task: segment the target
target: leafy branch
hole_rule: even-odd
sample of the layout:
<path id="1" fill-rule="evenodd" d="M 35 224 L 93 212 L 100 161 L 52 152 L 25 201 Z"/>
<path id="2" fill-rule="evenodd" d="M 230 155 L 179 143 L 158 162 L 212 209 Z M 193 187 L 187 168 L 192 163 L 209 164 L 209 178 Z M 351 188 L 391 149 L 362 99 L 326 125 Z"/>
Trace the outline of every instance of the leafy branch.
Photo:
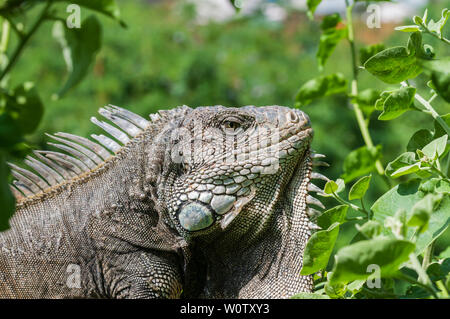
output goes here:
<path id="1" fill-rule="evenodd" d="M 427 20 L 427 11 L 422 18 L 414 17 L 415 25 L 395 28 L 400 31 L 411 33 L 406 46 L 398 46 L 385 49 L 382 44 L 360 49 L 362 68 L 358 67 L 352 17 L 354 3 L 346 0 L 347 23 L 344 27 L 338 15 L 325 16 L 321 24 L 322 34 L 317 55 L 320 70 L 340 40 L 346 39 L 349 44 L 352 70 L 350 99 L 365 145 L 347 155 L 344 165 L 344 173 L 336 181 L 330 180 L 324 186 L 322 196 L 334 198 L 339 204 L 316 217 L 316 222 L 320 229 L 312 235 L 306 246 L 301 274 L 306 275 L 318 272 L 324 274 L 315 280 L 323 286 L 316 294 L 326 293 L 330 298 L 378 297 L 388 298 L 403 297 L 421 288 L 430 298 L 447 298 L 450 285 L 450 259 L 439 259 L 434 253 L 434 244 L 450 225 L 450 181 L 449 177 L 450 155 L 450 114 L 439 115 L 431 104 L 438 97 L 450 103 L 450 57 L 435 58 L 434 48 L 422 42 L 422 33 L 430 34 L 448 45 L 448 39 L 443 37 L 442 31 L 449 17 L 449 10 L 444 8 L 440 21 Z M 375 111 L 381 111 L 378 120 L 386 121 L 393 120 L 410 111 L 418 111 L 433 116 L 434 131 L 422 128 L 410 138 L 405 152 L 392 161 L 384 168 L 379 160 L 380 148 L 374 146 L 370 135 L 367 117 Z M 296 95 L 297 106 L 304 106 L 319 97 L 346 92 L 347 80 L 341 73 L 322 75 L 304 84 Z M 395 178 L 414 176 L 392 187 L 375 201 L 370 208 L 365 206 L 364 197 L 370 186 L 371 176 L 362 176 L 374 170 L 390 184 Z M 358 73 L 363 69 L 387 84 L 399 84 L 398 88 L 380 92 L 370 88 L 360 92 L 358 85 Z M 339 231 L 340 225 L 353 221 L 358 232 L 349 245 L 336 251 L 332 269 L 329 264 Z M 422 74 L 429 77 L 428 85 L 432 90 L 432 96 L 426 101 L 408 81 Z M 390 285 L 374 292 L 364 285 L 372 276 L 368 268 L 374 265 L 379 270 L 375 277 Z M 342 197 L 345 184 L 359 177 L 349 190 L 348 200 Z M 309 2 L 309 17 L 313 14 L 320 1 Z M 361 215 L 354 217 L 346 217 L 349 207 Z M 406 291 L 399 287 L 393 279 L 410 285 Z M 420 255 L 424 261 L 419 262 Z M 420 107 L 413 104 L 417 101 Z M 365 107 L 364 113 L 360 105 Z"/>
<path id="2" fill-rule="evenodd" d="M 20 38 L 20 41 L 16 48 L 12 54 L 10 59 L 8 63 L 5 67 L 0 74 L 0 81 L 2 81 L 6 74 L 8 74 L 13 66 L 14 66 L 27 43 L 33 35 L 38 29 L 41 24 L 45 21 L 48 12 L 52 4 L 49 0 L 45 5 L 38 17 L 28 32 L 24 33 Z"/>
<path id="3" fill-rule="evenodd" d="M 56 39 L 61 45 L 64 52 L 63 56 L 67 67 L 67 80 L 59 92 L 59 97 L 80 83 L 90 69 L 101 46 L 101 26 L 96 16 L 90 16 L 83 20 L 79 28 L 69 28 L 66 22 L 66 18 L 56 18 L 55 14 L 58 3 L 69 3 L 78 5 L 108 16 L 116 20 L 122 25 L 125 24 L 120 20 L 118 8 L 114 0 L 98 1 L 74 0 L 51 0 L 35 1 L 22 0 L 11 2 L 7 2 L 0 7 L 0 15 L 3 19 L 2 24 L 0 44 L 0 81 L 1 85 L 0 98 L 0 205 L 5 208 L 0 212 L 0 231 L 7 229 L 9 225 L 9 220 L 14 211 L 15 201 L 8 184 L 9 172 L 5 161 L 15 158 L 24 157 L 28 149 L 24 136 L 31 133 L 38 127 L 44 111 L 44 103 L 32 81 L 27 81 L 13 88 L 8 87 L 7 77 L 14 75 L 13 70 L 30 41 L 45 22 L 55 22 L 54 30 L 57 29 Z M 29 21 L 29 12 L 35 9 L 39 11 L 27 30 L 22 23 L 15 23 L 15 20 Z M 8 46 L 12 36 L 16 36 L 17 47 L 8 55 Z"/>
<path id="4" fill-rule="evenodd" d="M 353 10 L 354 4 L 350 5 L 348 0 L 346 0 L 346 8 L 348 28 L 348 34 L 347 39 L 350 45 L 351 57 L 353 73 L 353 77 L 351 83 L 351 96 L 358 96 L 358 84 L 357 80 L 358 72 L 358 65 L 356 57 L 356 50 L 354 41 L 353 22 L 352 14 Z M 368 129 L 368 125 L 363 113 L 360 108 L 358 103 L 354 102 L 353 107 L 358 124 L 364 141 L 369 150 L 374 150 L 375 148 L 371 137 Z M 378 174 L 383 177 L 389 187 L 391 186 L 389 180 L 385 178 L 385 174 L 383 166 L 378 158 L 375 162 L 375 166 Z"/>

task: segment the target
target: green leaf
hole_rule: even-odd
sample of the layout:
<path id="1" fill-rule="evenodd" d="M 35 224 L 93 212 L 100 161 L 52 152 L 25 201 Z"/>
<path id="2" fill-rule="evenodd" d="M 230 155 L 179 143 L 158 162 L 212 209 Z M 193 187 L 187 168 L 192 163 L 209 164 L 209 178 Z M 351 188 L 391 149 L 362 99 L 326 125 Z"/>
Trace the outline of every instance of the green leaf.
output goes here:
<path id="1" fill-rule="evenodd" d="M 321 25 L 322 33 L 319 43 L 319 48 L 316 56 L 317 56 L 318 63 L 320 68 L 324 68 L 323 67 L 330 56 L 339 42 L 346 37 L 347 33 L 347 28 L 338 28 L 338 25 L 341 21 L 339 14 L 333 14 L 325 17 Z"/>
<path id="2" fill-rule="evenodd" d="M 355 280 L 367 279 L 372 273 L 367 271 L 370 265 L 376 265 L 380 267 L 381 275 L 384 278 L 393 276 L 398 270 L 401 264 L 408 260 L 409 254 L 413 252 L 415 247 L 413 243 L 403 240 L 388 238 L 377 238 L 369 240 L 363 241 L 345 247 L 338 251 L 335 257 L 336 261 L 330 281 L 331 284 L 346 283 Z"/>
<path id="3" fill-rule="evenodd" d="M 96 11 L 112 18 L 116 20 L 123 26 L 126 24 L 120 19 L 120 10 L 115 0 L 56 0 L 62 2 L 67 2 L 72 4 L 76 4 L 89 9 Z"/>
<path id="4" fill-rule="evenodd" d="M 366 70 L 386 83 L 393 84 L 399 83 L 408 79 L 414 78 L 422 72 L 422 69 L 416 57 L 408 52 L 407 47 L 393 47 L 380 52 L 366 61 L 364 65 Z"/>
<path id="5" fill-rule="evenodd" d="M 417 285 L 411 285 L 405 294 L 405 298 L 412 299 L 426 299 L 430 297 L 430 292 L 422 287 Z"/>
<path id="6" fill-rule="evenodd" d="M 395 27 L 395 30 L 405 32 L 415 32 L 420 31 L 420 27 L 416 25 L 409 25 L 407 26 L 403 26 Z"/>
<path id="7" fill-rule="evenodd" d="M 430 60 L 434 58 L 435 56 L 435 52 L 434 48 L 431 45 L 425 44 L 424 43 L 423 48 L 421 51 L 420 57 L 426 60 Z"/>
<path id="8" fill-rule="evenodd" d="M 324 189 L 324 194 L 323 194 L 320 196 L 328 197 L 332 196 L 333 193 L 337 194 L 341 192 L 345 189 L 345 184 L 343 180 L 342 179 L 338 179 L 335 181 L 330 180 L 325 184 Z"/>
<path id="9" fill-rule="evenodd" d="M 338 185 L 332 180 L 330 180 L 326 182 L 324 189 L 324 193 L 330 195 L 336 192 L 338 188 Z"/>
<path id="10" fill-rule="evenodd" d="M 83 22 L 80 29 L 75 28 L 71 29 L 66 28 L 63 23 L 59 21 L 54 24 L 53 33 L 54 38 L 60 43 L 69 74 L 68 78 L 65 84 L 58 93 L 59 98 L 69 90 L 78 84 L 86 75 L 90 67 L 95 60 L 96 55 L 100 49 L 101 45 L 101 24 L 95 16 L 91 16 L 86 19 Z"/>
<path id="11" fill-rule="evenodd" d="M 40 98 L 32 82 L 27 82 L 18 86 L 7 96 L 5 109 L 11 116 L 16 125 L 20 130 L 22 134 L 28 134 L 33 132 L 39 124 L 43 114 L 44 108 Z"/>
<path id="12" fill-rule="evenodd" d="M 367 60 L 378 53 L 384 50 L 385 50 L 385 45 L 381 43 L 380 44 L 376 44 L 365 47 L 360 48 L 359 52 L 360 54 L 360 64 L 363 65 L 364 65 Z"/>
<path id="13" fill-rule="evenodd" d="M 346 215 L 348 210 L 349 205 L 340 205 L 327 210 L 323 213 L 317 218 L 317 225 L 321 227 L 322 229 L 326 229 L 330 227 L 332 224 L 336 223 L 341 224 L 345 222 Z"/>
<path id="14" fill-rule="evenodd" d="M 315 293 L 300 293 L 291 297 L 291 299 L 330 299 L 330 297 L 329 296 Z"/>
<path id="15" fill-rule="evenodd" d="M 432 20 L 430 20 L 427 26 L 428 30 L 432 32 L 434 32 L 440 36 L 442 32 L 443 28 L 447 22 L 450 16 L 450 12 L 449 9 L 445 8 L 442 12 L 442 16 L 440 20 L 436 22 L 435 22 Z"/>
<path id="16" fill-rule="evenodd" d="M 437 158 L 439 158 L 444 152 L 446 148 L 448 137 L 448 135 L 444 135 L 432 141 L 424 147 L 423 147 L 422 151 L 427 157 L 432 159 Z"/>
<path id="17" fill-rule="evenodd" d="M 415 204 L 412 209 L 412 213 L 409 217 L 407 224 L 408 226 L 417 227 L 419 228 L 419 233 L 423 233 L 427 229 L 429 220 L 431 215 L 439 205 L 443 197 L 442 194 L 427 194 L 426 196 Z"/>
<path id="18" fill-rule="evenodd" d="M 354 295 L 360 291 L 363 287 L 363 285 L 367 282 L 364 280 L 356 280 L 354 281 L 353 281 L 347 285 L 347 290 L 351 292 Z"/>
<path id="19" fill-rule="evenodd" d="M 433 133 L 429 130 L 425 129 L 421 129 L 413 134 L 413 135 L 410 139 L 407 145 L 407 151 L 410 152 L 414 152 L 418 149 L 422 149 L 422 148 L 433 140 Z"/>
<path id="20" fill-rule="evenodd" d="M 423 61 L 422 65 L 426 72 L 426 73 L 430 75 L 433 84 L 436 89 L 436 92 L 446 101 L 450 103 L 450 57 L 448 57 L 438 60 L 433 60 Z"/>
<path id="21" fill-rule="evenodd" d="M 421 167 L 421 163 L 417 163 L 406 166 L 400 168 L 391 174 L 391 177 L 396 178 L 405 175 L 414 173 L 419 172 Z"/>
<path id="22" fill-rule="evenodd" d="M 329 281 L 325 283 L 324 290 L 325 292 L 330 298 L 335 299 L 342 298 L 344 297 L 347 290 L 347 289 L 346 285 L 338 283 L 338 284 L 331 285 Z M 331 274 L 333 273 L 329 273 L 329 276 L 333 275 Z"/>
<path id="23" fill-rule="evenodd" d="M 407 213 L 403 208 L 399 208 L 394 215 L 395 216 L 388 216 L 384 221 L 384 225 L 386 228 L 391 230 L 391 231 L 395 236 L 395 237 L 403 239 L 407 237 L 408 228 L 407 225 Z"/>
<path id="24" fill-rule="evenodd" d="M 428 44 L 422 45 L 422 33 L 420 32 L 413 32 L 410 36 L 407 43 L 407 48 L 410 54 L 422 59 L 430 59 L 434 57 L 435 55 L 434 48 Z M 420 61 L 417 62 L 420 63 Z"/>
<path id="25" fill-rule="evenodd" d="M 438 121 L 434 120 L 434 130 L 435 128 L 434 134 L 434 138 L 436 138 L 442 136 L 446 134 L 446 132 L 439 123 Z M 450 126 L 450 113 L 448 113 L 446 114 L 441 116 L 442 120 L 449 126 Z"/>
<path id="26" fill-rule="evenodd" d="M 366 237 L 370 239 L 371 239 L 381 234 L 383 226 L 378 222 L 373 220 L 370 220 L 363 224 L 364 225 L 355 224 L 356 229 Z"/>
<path id="27" fill-rule="evenodd" d="M 0 214 L 0 231 L 3 231 L 9 228 L 9 220 L 13 214 L 15 209 L 15 199 L 10 190 L 7 180 L 9 174 L 4 155 L 0 152 L 0 203 L 1 207 Z"/>
<path id="28" fill-rule="evenodd" d="M 328 262 L 336 241 L 339 231 L 339 223 L 336 222 L 327 229 L 325 230 L 321 230 L 313 234 L 308 241 L 304 252 L 302 269 L 300 273 L 302 275 L 309 275 L 327 267 Z"/>
<path id="29" fill-rule="evenodd" d="M 230 2 L 235 9 L 237 13 L 238 12 L 239 12 L 241 8 L 241 1 L 235 0 L 230 0 Z"/>
<path id="30" fill-rule="evenodd" d="M 22 134 L 23 134 L 21 130 L 15 121 L 9 113 L 2 113 L 0 116 L 0 147 L 5 148 L 9 148 L 18 143 L 22 140 Z"/>
<path id="31" fill-rule="evenodd" d="M 378 118 L 380 120 L 391 120 L 396 118 L 401 115 L 405 112 L 412 109 L 416 89 L 412 87 L 402 87 L 396 90 L 390 91 L 384 100 L 383 105 L 383 111 Z"/>
<path id="32" fill-rule="evenodd" d="M 388 164 L 386 168 L 386 174 L 391 176 L 395 178 L 404 175 L 414 173 L 420 169 L 420 162 L 416 158 L 416 154 L 413 152 L 405 152 L 398 157 L 393 161 Z"/>
<path id="33" fill-rule="evenodd" d="M 297 106 L 305 105 L 309 104 L 312 100 L 322 97 L 345 92 L 347 89 L 347 81 L 344 76 L 340 73 L 333 74 L 324 76 L 320 76 L 305 83 L 299 90 L 296 97 Z"/>
<path id="34" fill-rule="evenodd" d="M 422 25 L 424 23 L 421 17 L 417 16 L 415 16 L 414 15 L 413 20 L 417 25 Z"/>
<path id="35" fill-rule="evenodd" d="M 422 18 L 422 22 L 425 23 L 427 23 L 428 13 L 428 9 L 425 9 L 424 14 Z"/>
<path id="36" fill-rule="evenodd" d="M 384 104 L 386 100 L 389 96 L 391 92 L 392 91 L 385 91 L 381 93 L 379 98 L 376 100 L 374 108 L 379 111 L 383 111 L 384 107 Z"/>
<path id="37" fill-rule="evenodd" d="M 450 258 L 450 247 L 449 245 L 446 249 L 439 254 L 439 258 L 441 259 L 445 259 Z"/>
<path id="38" fill-rule="evenodd" d="M 343 173 L 342 177 L 346 183 L 360 176 L 365 175 L 371 172 L 375 167 L 375 163 L 381 156 L 381 145 L 378 145 L 372 152 L 365 146 L 359 148 L 353 151 L 348 154 L 344 161 L 343 168 Z"/>
<path id="39" fill-rule="evenodd" d="M 371 175 L 363 177 L 356 182 L 351 188 L 348 196 L 350 201 L 351 200 L 359 199 L 363 198 L 368 189 L 370 183 L 371 177 Z"/>
<path id="40" fill-rule="evenodd" d="M 419 188 L 419 190 L 425 193 L 449 194 L 450 194 L 450 181 L 439 178 L 432 178 L 425 181 L 423 181 Z"/>
<path id="41" fill-rule="evenodd" d="M 427 193 L 423 192 L 420 188 L 421 183 L 420 179 L 414 179 L 407 182 L 399 184 L 380 197 L 372 206 L 371 209 L 374 212 L 373 219 L 382 223 L 388 218 L 393 216 L 399 210 L 403 210 L 408 212 L 412 211 L 414 205 L 422 199 Z M 417 253 L 422 253 L 425 248 L 435 239 L 441 235 L 446 230 L 450 224 L 450 216 L 448 213 L 450 210 L 450 196 L 444 196 L 438 207 L 436 209 L 432 214 L 429 221 L 428 229 L 418 237 L 416 244 L 417 249 Z M 411 227 L 408 231 L 408 238 L 412 237 L 414 231 Z"/>
<path id="42" fill-rule="evenodd" d="M 407 43 L 407 48 L 410 54 L 412 55 L 416 55 L 421 53 L 422 47 L 422 36 L 420 32 L 415 32 L 410 35 L 410 36 Z"/>
<path id="43" fill-rule="evenodd" d="M 320 26 L 321 30 L 324 31 L 329 31 L 335 29 L 339 24 L 342 20 L 339 14 L 337 13 L 329 15 L 328 15 L 324 17 Z"/>
<path id="44" fill-rule="evenodd" d="M 446 276 L 449 274 L 450 270 L 450 258 L 446 258 L 446 259 L 440 262 L 441 263 L 435 262 L 431 263 L 427 268 L 426 271 L 432 281 L 435 282 L 441 280 L 445 280 Z"/>
<path id="45" fill-rule="evenodd" d="M 311 20 L 312 18 L 313 20 L 313 16 L 315 11 L 317 7 L 321 2 L 321 0 L 307 0 L 306 5 L 307 3 L 308 11 L 307 13 Z"/>

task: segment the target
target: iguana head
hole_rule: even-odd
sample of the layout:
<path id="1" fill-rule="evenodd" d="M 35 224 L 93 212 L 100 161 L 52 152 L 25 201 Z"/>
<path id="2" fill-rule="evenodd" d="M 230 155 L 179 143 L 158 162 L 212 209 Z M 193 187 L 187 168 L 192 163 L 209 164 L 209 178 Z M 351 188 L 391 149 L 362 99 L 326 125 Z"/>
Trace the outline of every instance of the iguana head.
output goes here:
<path id="1" fill-rule="evenodd" d="M 279 106 L 230 108 L 217 106 L 213 107 L 199 107 L 187 113 L 174 129 L 170 133 L 169 146 L 162 176 L 159 200 L 166 205 L 172 224 L 186 239 L 207 235 L 216 232 L 226 231 L 239 215 L 246 215 L 250 219 L 248 207 L 264 204 L 265 215 L 252 223 L 262 225 L 269 219 L 275 205 L 282 199 L 281 195 L 299 162 L 308 154 L 312 133 L 308 116 L 302 111 Z"/>
<path id="2" fill-rule="evenodd" d="M 200 256 L 195 256 L 197 262 L 203 255 L 206 265 L 206 287 L 200 295 L 207 297 L 286 297 L 300 291 L 311 291 L 311 278 L 299 276 L 304 248 L 311 233 L 308 214 L 308 204 L 322 205 L 308 194 L 308 189 L 319 190 L 310 182 L 312 162 L 310 147 L 313 134 L 308 116 L 302 111 L 279 106 L 228 108 L 220 106 L 185 109 L 185 113 L 170 130 L 170 137 L 166 138 L 165 160 L 157 187 L 159 204 L 165 206 L 169 223 L 190 245 L 200 247 Z M 195 281 L 201 276 L 196 269 Z"/>

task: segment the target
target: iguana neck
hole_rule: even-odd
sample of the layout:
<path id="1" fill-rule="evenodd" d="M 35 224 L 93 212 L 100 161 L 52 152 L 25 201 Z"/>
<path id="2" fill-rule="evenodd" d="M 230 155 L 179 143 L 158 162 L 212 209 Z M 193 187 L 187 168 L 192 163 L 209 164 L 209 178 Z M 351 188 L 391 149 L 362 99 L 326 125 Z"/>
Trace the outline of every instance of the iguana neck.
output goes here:
<path id="1" fill-rule="evenodd" d="M 285 173 L 293 175 L 288 185 L 282 185 L 277 182 L 267 187 L 280 187 L 274 191 L 274 196 L 279 196 L 273 207 L 253 203 L 253 207 L 264 207 L 264 212 L 254 210 L 246 213 L 260 215 L 259 221 L 268 215 L 275 217 L 265 220 L 263 224 L 255 224 L 254 228 L 245 233 L 240 233 L 238 229 L 229 229 L 223 240 L 217 239 L 211 242 L 202 250 L 205 255 L 202 259 L 207 260 L 205 268 L 206 279 L 206 285 L 201 295 L 210 298 L 287 298 L 301 291 L 310 292 L 312 288 L 312 279 L 308 276 L 300 276 L 303 252 L 310 233 L 308 226 L 309 219 L 306 213 L 306 199 L 311 167 L 309 154 L 305 154 L 305 159 L 297 167 L 285 170 Z M 237 218 L 235 226 L 243 221 Z M 250 220 L 258 220 L 257 218 L 251 219 L 241 216 Z M 274 214 L 266 213 L 273 210 Z"/>

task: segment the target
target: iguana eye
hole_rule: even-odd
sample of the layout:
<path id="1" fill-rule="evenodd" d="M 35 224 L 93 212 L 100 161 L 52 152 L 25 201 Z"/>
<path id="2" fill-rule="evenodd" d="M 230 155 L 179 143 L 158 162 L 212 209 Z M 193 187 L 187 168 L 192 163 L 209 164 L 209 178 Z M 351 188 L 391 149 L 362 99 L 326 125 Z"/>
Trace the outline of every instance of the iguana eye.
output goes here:
<path id="1" fill-rule="evenodd" d="M 222 125 L 223 129 L 228 133 L 235 133 L 239 131 L 241 127 L 241 123 L 234 119 L 228 119 L 224 121 L 223 120 Z"/>

